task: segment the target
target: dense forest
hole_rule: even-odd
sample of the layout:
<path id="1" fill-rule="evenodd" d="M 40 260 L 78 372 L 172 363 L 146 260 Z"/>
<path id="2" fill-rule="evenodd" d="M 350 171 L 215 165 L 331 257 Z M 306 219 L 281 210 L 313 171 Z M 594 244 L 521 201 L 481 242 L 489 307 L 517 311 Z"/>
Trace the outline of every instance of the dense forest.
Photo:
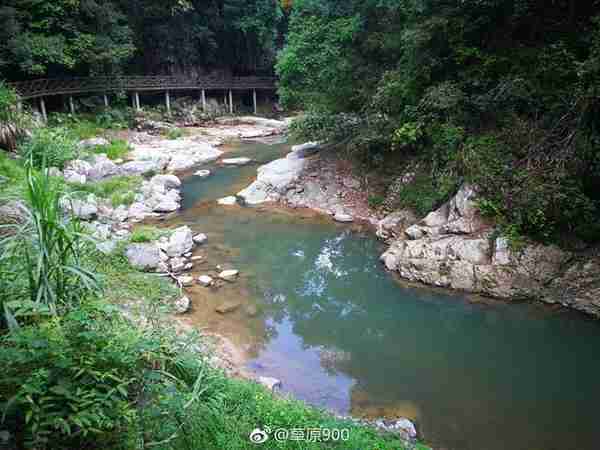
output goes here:
<path id="1" fill-rule="evenodd" d="M 290 17 L 287 44 L 275 65 L 280 78 L 280 95 L 287 105 L 298 105 L 310 114 L 295 127 L 306 136 L 343 141 L 345 149 L 368 165 L 417 173 L 412 187 L 399 186 L 391 197 L 392 207 L 411 205 L 423 214 L 449 197 L 463 180 L 475 182 L 483 192 L 482 211 L 496 219 L 515 243 L 525 236 L 566 245 L 599 240 L 600 162 L 599 132 L 600 128 L 600 2 L 531 0 L 395 1 L 326 1 L 296 0 Z"/>
<path id="2" fill-rule="evenodd" d="M 113 0 L 107 1 L 85 0 L 28 1 L 8 0 L 0 7 L 0 73 L 7 79 L 14 80 L 28 77 L 112 74 L 184 74 L 189 75 L 217 71 L 228 75 L 271 74 L 276 48 L 283 27 L 283 12 L 275 0 L 225 0 L 203 1 L 173 0 L 162 1 L 152 0 Z"/>

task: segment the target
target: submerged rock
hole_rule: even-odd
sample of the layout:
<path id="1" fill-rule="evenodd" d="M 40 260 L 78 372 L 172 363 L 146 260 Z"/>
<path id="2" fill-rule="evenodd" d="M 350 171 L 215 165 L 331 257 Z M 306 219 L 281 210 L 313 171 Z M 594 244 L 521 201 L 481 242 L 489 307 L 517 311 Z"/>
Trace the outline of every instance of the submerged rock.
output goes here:
<path id="1" fill-rule="evenodd" d="M 221 314 L 224 314 L 232 312 L 239 308 L 242 304 L 238 301 L 233 300 L 229 300 L 224 302 L 215 308 L 215 311 Z"/>
<path id="2" fill-rule="evenodd" d="M 225 165 L 233 165 L 238 166 L 245 165 L 253 161 L 249 158 L 245 157 L 239 157 L 237 158 L 231 158 L 223 159 L 222 162 Z"/>
<path id="3" fill-rule="evenodd" d="M 201 178 L 205 178 L 211 175 L 211 171 L 206 169 L 201 169 L 203 170 L 199 170 L 193 174 L 196 176 L 197 176 Z"/>
<path id="4" fill-rule="evenodd" d="M 198 282 L 202 285 L 206 287 L 211 286 L 209 285 L 213 284 L 213 278 L 207 275 L 203 275 L 198 278 Z"/>
<path id="5" fill-rule="evenodd" d="M 225 270 L 221 272 L 218 274 L 219 278 L 225 281 L 233 281 L 237 278 L 239 274 L 239 270 Z"/>
<path id="6" fill-rule="evenodd" d="M 236 197 L 232 196 L 228 196 L 218 200 L 217 202 L 219 205 L 228 206 L 232 206 L 236 204 L 238 202 L 237 201 Z"/>

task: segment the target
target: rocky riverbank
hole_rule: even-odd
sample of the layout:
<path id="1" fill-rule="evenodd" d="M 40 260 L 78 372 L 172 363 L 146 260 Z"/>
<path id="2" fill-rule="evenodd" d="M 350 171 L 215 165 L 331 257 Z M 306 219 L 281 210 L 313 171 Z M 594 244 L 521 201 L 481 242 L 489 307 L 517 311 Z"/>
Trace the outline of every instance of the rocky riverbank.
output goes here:
<path id="1" fill-rule="evenodd" d="M 237 195 L 249 205 L 276 201 L 293 208 L 309 208 L 332 216 L 335 221 L 346 222 L 360 221 L 372 225 L 379 238 L 389 243 L 389 249 L 380 257 L 388 269 L 397 273 L 404 279 L 439 287 L 455 289 L 510 301 L 536 300 L 577 310 L 600 318 L 600 252 L 596 249 L 579 252 L 565 251 L 553 245 L 543 245 L 530 242 L 517 249 L 511 247 L 508 240 L 500 234 L 496 226 L 482 217 L 477 206 L 477 188 L 466 184 L 444 205 L 422 218 L 417 217 L 411 210 L 399 210 L 385 216 L 369 208 L 365 189 L 362 183 L 339 163 L 316 155 L 320 148 L 316 142 L 296 146 L 288 156 L 258 168 L 257 180 Z"/>

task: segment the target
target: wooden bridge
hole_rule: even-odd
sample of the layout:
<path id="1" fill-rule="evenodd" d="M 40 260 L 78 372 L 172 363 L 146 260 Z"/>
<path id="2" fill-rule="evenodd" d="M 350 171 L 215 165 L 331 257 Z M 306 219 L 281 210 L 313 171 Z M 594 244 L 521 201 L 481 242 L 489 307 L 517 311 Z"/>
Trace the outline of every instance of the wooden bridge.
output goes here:
<path id="1" fill-rule="evenodd" d="M 233 91 L 251 91 L 253 95 L 254 112 L 257 112 L 257 90 L 275 91 L 276 87 L 276 79 L 271 77 L 237 77 L 221 78 L 211 77 L 189 78 L 173 76 L 118 76 L 116 77 L 94 77 L 59 79 L 42 79 L 12 83 L 8 84 L 18 93 L 22 100 L 38 100 L 41 113 L 45 120 L 47 117 L 44 97 L 59 95 L 68 95 L 71 113 L 74 113 L 73 95 L 90 94 L 96 94 L 103 95 L 105 107 L 109 105 L 109 93 L 122 92 L 131 94 L 133 107 L 137 110 L 141 109 L 139 93 L 148 92 L 164 92 L 167 110 L 170 111 L 170 92 L 175 91 L 195 91 L 200 92 L 203 109 L 206 110 L 206 90 L 219 90 L 225 92 L 225 100 L 228 100 L 229 111 L 233 114 Z"/>

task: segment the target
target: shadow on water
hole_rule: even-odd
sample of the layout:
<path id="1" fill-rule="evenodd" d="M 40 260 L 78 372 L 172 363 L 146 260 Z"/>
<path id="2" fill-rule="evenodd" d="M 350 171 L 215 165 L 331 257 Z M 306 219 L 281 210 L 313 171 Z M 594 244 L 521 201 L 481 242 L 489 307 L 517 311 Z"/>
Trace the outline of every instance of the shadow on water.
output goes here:
<path id="1" fill-rule="evenodd" d="M 595 417 L 600 398 L 600 360 L 594 352 L 600 345 L 600 329 L 596 323 L 576 315 L 531 305 L 494 302 L 476 303 L 461 294 L 402 286 L 383 270 L 378 260 L 383 247 L 370 235 L 332 223 L 328 219 L 306 212 L 288 212 L 262 208 L 218 207 L 213 200 L 236 192 L 251 181 L 257 167 L 215 168 L 215 173 L 205 180 L 189 178 L 184 185 L 185 210 L 171 225 L 184 223 L 209 236 L 208 244 L 195 251 L 208 261 L 195 268 L 194 276 L 215 272 L 216 265 L 241 269 L 240 279 L 215 291 L 198 286 L 191 289 L 193 311 L 190 320 L 199 327 L 225 335 L 246 351 L 249 367 L 258 373 L 281 378 L 285 390 L 311 403 L 346 413 L 368 416 L 408 417 L 416 421 L 428 442 L 439 448 L 471 450 L 596 449 L 600 434 Z M 235 154 L 253 154 L 264 162 L 285 153 L 286 145 L 243 144 L 235 148 Z M 217 314 L 215 307 L 229 300 L 241 305 L 229 314 Z"/>

